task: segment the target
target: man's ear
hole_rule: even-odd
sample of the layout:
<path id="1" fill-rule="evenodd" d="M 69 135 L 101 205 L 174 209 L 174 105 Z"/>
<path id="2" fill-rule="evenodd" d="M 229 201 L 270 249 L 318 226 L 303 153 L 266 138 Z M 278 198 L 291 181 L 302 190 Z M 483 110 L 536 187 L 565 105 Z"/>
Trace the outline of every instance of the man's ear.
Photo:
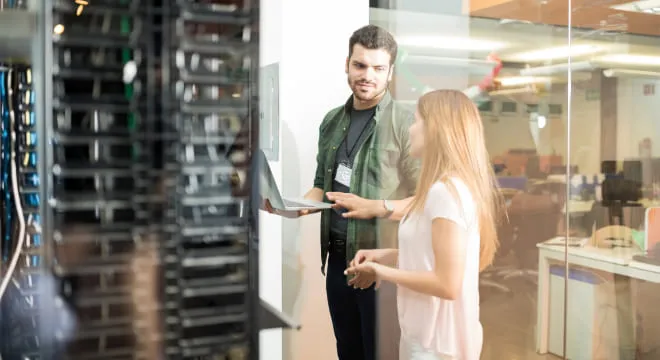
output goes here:
<path id="1" fill-rule="evenodd" d="M 349 57 L 346 58 L 345 67 L 345 73 L 348 74 L 349 70 Z"/>

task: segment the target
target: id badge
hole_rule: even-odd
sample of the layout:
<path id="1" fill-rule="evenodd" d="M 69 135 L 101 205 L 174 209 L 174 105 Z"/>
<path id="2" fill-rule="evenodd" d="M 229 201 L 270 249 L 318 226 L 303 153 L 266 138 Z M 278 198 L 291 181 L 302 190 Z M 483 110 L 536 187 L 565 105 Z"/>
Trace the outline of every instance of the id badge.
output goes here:
<path id="1" fill-rule="evenodd" d="M 352 170 L 349 166 L 349 165 L 344 163 L 340 163 L 337 168 L 335 179 L 337 182 L 349 188 L 350 188 L 351 178 L 352 174 Z"/>

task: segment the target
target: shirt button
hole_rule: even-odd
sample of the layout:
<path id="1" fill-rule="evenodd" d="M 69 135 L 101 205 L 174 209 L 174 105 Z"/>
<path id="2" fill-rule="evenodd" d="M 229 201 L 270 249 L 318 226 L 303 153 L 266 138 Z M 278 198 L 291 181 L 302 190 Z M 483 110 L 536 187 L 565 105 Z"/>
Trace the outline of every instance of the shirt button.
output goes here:
<path id="1" fill-rule="evenodd" d="M 334 150 L 336 150 L 336 147 L 334 146 L 331 148 Z"/>
<path id="2" fill-rule="evenodd" d="M 330 168 L 328 168 L 327 171 L 330 172 L 333 170 Z"/>

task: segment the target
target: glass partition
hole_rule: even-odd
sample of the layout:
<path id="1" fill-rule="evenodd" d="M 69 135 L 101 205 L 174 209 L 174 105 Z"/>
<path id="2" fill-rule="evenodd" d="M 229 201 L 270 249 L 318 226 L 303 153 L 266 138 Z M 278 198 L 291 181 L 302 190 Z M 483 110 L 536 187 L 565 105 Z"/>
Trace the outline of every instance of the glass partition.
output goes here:
<path id="1" fill-rule="evenodd" d="M 397 101 L 414 111 L 418 97 L 432 89 L 469 89 L 477 86 L 497 65 L 487 56 L 494 53 L 503 61 L 503 68 L 496 81 L 474 98 L 481 113 L 489 153 L 498 178 L 499 187 L 506 200 L 508 219 L 503 218 L 498 228 L 500 244 L 494 263 L 480 275 L 480 296 L 481 318 L 484 330 L 484 342 L 481 359 L 551 359 L 563 353 L 565 270 L 560 261 L 564 255 L 566 225 L 567 173 L 592 161 L 588 152 L 577 164 L 569 152 L 569 89 L 571 85 L 567 60 L 575 51 L 588 51 L 569 44 L 568 13 L 566 6 L 562 12 L 519 6 L 518 2 L 394 1 L 390 8 L 371 8 L 371 23 L 386 28 L 396 36 L 400 52 L 390 90 Z M 557 261 L 540 262 L 539 245 L 549 247 Z M 589 81 L 590 75 L 573 73 L 573 80 Z M 595 141 L 592 135 L 580 134 L 587 141 Z M 381 324 L 388 324 L 388 319 L 381 318 Z M 381 353 L 381 360 L 389 358 Z"/>
<path id="2" fill-rule="evenodd" d="M 480 316 L 484 337 L 481 359 L 505 360 L 520 359 L 660 359 L 660 315 L 654 305 L 660 297 L 660 250 L 656 212 L 660 202 L 660 124 L 655 118 L 660 102 L 655 87 L 660 86 L 659 7 L 658 1 L 482 0 L 465 1 L 393 0 L 371 2 L 370 23 L 384 28 L 394 35 L 400 48 L 389 90 L 398 105 L 412 113 L 420 96 L 433 89 L 467 89 L 480 110 L 487 147 L 507 210 L 497 229 L 500 244 L 493 264 L 480 274 Z M 397 359 L 399 332 L 395 287 L 386 285 L 379 290 L 380 360 Z M 283 296 L 284 307 L 294 312 L 300 293 L 321 294 L 323 284 L 301 278 L 297 268 L 282 274 L 288 287 Z M 323 314 L 313 313 L 315 330 L 324 328 L 323 345 L 334 347 L 323 298 L 314 309 L 323 309 Z M 489 54 L 496 54 L 504 66 L 493 82 L 476 91 L 497 65 Z M 282 159 L 288 151 L 294 151 L 283 122 Z M 299 232 L 297 225 L 287 221 L 281 226 L 288 233 Z M 298 264 L 293 255 L 288 262 Z"/>
<path id="3" fill-rule="evenodd" d="M 656 1 L 580 1 L 570 8 L 573 18 L 570 37 L 573 63 L 569 150 L 571 162 L 576 165 L 569 182 L 568 230 L 572 237 L 585 238 L 582 248 L 568 248 L 570 275 L 568 282 L 566 356 L 573 359 L 656 359 L 660 357 L 660 339 L 659 316 L 655 305 L 660 297 L 660 260 L 654 227 L 660 177 L 660 125 L 655 114 L 660 103 L 656 90 L 660 77 L 659 20 L 660 4 Z"/>

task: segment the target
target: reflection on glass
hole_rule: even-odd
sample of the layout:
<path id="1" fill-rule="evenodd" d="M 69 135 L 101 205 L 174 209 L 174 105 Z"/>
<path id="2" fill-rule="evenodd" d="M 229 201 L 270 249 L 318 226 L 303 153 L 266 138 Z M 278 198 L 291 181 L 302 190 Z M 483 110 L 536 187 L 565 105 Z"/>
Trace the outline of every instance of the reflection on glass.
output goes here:
<path id="1" fill-rule="evenodd" d="M 550 260 L 540 264 L 538 244 L 554 240 L 556 245 L 548 245 L 558 261 L 562 259 L 563 242 L 558 236 L 566 233 L 567 171 L 573 168 L 568 151 L 568 73 L 567 58 L 576 54 L 591 54 L 599 50 L 591 46 L 569 47 L 566 29 L 568 9 L 547 15 L 540 8 L 515 10 L 516 6 L 483 6 L 473 1 L 467 14 L 448 5 L 439 10 L 421 0 L 418 5 L 425 4 L 437 11 L 419 12 L 407 11 L 411 5 L 400 4 L 394 9 L 371 9 L 371 22 L 391 30 L 399 38 L 402 55 L 390 90 L 398 101 L 415 107 L 417 97 L 430 89 L 448 88 L 461 89 L 476 84 L 494 65 L 484 60 L 489 53 L 496 53 L 504 63 L 504 67 L 487 96 L 477 99 L 484 126 L 487 144 L 500 189 L 506 201 L 508 217 L 503 216 L 498 231 L 500 246 L 494 265 L 482 272 L 480 282 L 481 319 L 484 329 L 483 359 L 551 359 L 561 355 L 563 348 L 563 300 L 564 278 L 561 267 L 550 267 Z M 547 263 L 546 273 L 538 272 Z"/>
<path id="2" fill-rule="evenodd" d="M 657 6 L 654 1 L 632 1 L 612 4 L 588 1 L 571 9 L 574 15 L 572 42 L 600 49 L 597 53 L 576 57 L 573 61 L 588 61 L 592 68 L 575 70 L 571 84 L 573 92 L 569 125 L 571 161 L 580 170 L 571 175 L 569 191 L 570 199 L 568 210 L 573 215 L 567 220 L 567 231 L 590 238 L 583 247 L 566 249 L 569 254 L 581 252 L 585 255 L 569 259 L 570 271 L 577 275 L 568 279 L 566 356 L 579 359 L 588 354 L 582 348 L 592 348 L 591 356 L 609 359 L 651 359 L 659 357 L 660 333 L 657 324 L 659 319 L 653 305 L 660 294 L 660 263 L 653 240 L 647 241 L 647 235 L 653 236 L 653 214 L 658 198 L 654 189 L 657 182 L 658 148 L 653 149 L 659 129 L 651 114 L 658 105 L 655 89 L 660 73 L 660 52 L 657 48 L 659 31 L 651 23 L 658 23 Z M 591 334 L 579 343 L 573 340 L 578 332 Z M 598 263 L 584 260 L 596 253 L 601 254 Z M 580 299 L 580 293 L 593 292 L 593 296 Z M 587 325 L 588 319 L 594 319 L 596 325 Z M 594 277 L 592 282 L 584 281 L 585 276 Z"/>
<path id="3" fill-rule="evenodd" d="M 481 320 L 485 329 L 482 359 L 660 359 L 660 315 L 655 305 L 660 297 L 660 240 L 657 233 L 660 202 L 660 122 L 656 118 L 660 108 L 660 51 L 658 47 L 660 3 L 656 1 L 574 1 L 571 9 L 569 1 L 528 1 L 469 2 L 468 6 L 422 0 L 406 2 L 394 1 L 390 8 L 371 8 L 370 22 L 393 32 L 399 43 L 399 56 L 390 89 L 395 100 L 414 109 L 419 96 L 431 89 L 464 89 L 475 84 L 494 67 L 485 57 L 493 51 L 504 61 L 504 69 L 486 97 L 477 99 L 486 135 L 487 146 L 508 211 L 498 230 L 500 245 L 494 265 L 481 274 Z"/>

